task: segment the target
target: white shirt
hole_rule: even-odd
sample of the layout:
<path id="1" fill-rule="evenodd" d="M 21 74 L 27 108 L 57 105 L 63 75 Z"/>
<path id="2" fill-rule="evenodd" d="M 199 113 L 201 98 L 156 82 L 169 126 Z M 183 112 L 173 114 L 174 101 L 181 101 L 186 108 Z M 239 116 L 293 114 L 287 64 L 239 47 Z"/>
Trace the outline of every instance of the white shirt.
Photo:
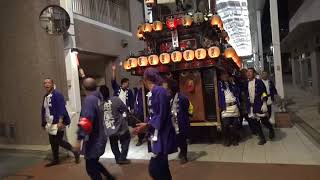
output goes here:
<path id="1" fill-rule="evenodd" d="M 226 103 L 232 103 L 236 101 L 236 99 L 232 92 L 230 90 L 228 86 L 227 87 L 224 91 L 225 99 Z"/>
<path id="2" fill-rule="evenodd" d="M 268 96 L 269 94 L 270 96 L 270 89 L 269 84 L 269 80 L 263 80 L 263 82 L 266 88 Z M 270 97 L 268 97 L 267 104 L 270 105 L 272 104 L 272 101 Z"/>
<path id="3" fill-rule="evenodd" d="M 221 116 L 223 117 L 221 118 L 232 117 L 238 117 L 239 115 L 239 109 L 237 105 L 236 104 L 231 106 L 226 106 L 226 110 L 222 111 Z M 230 90 L 228 86 L 227 87 L 224 91 L 226 104 L 227 103 L 231 103 L 236 102 L 236 99 L 234 95 Z"/>
<path id="4" fill-rule="evenodd" d="M 255 79 L 254 79 L 250 81 L 249 82 L 248 89 L 249 93 L 250 103 L 254 103 L 255 97 Z"/>
<path id="5" fill-rule="evenodd" d="M 51 103 L 52 93 L 48 94 L 44 99 L 44 101 L 43 105 L 45 109 L 45 118 L 47 123 L 45 127 L 47 132 L 52 135 L 56 135 L 58 130 L 57 124 L 52 124 L 53 120 L 53 116 L 50 113 L 50 108 L 52 105 Z"/>
<path id="6" fill-rule="evenodd" d="M 127 90 L 122 90 L 124 89 L 120 88 L 119 98 L 120 98 L 125 105 L 126 105 L 127 95 Z"/>

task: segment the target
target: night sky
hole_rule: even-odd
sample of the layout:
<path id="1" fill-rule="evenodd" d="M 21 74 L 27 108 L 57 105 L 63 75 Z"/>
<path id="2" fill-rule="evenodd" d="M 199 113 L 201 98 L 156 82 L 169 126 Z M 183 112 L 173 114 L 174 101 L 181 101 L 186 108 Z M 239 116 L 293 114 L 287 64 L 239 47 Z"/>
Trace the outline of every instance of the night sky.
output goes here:
<path id="1" fill-rule="evenodd" d="M 270 11 L 269 0 L 266 0 L 266 3 L 264 9 L 264 13 L 262 19 L 262 30 L 263 40 L 264 52 L 266 52 L 270 51 L 270 46 L 272 42 L 271 30 L 270 19 Z M 278 0 L 278 7 L 280 35 L 281 40 L 288 34 L 289 28 L 289 17 L 288 4 L 289 0 Z"/>

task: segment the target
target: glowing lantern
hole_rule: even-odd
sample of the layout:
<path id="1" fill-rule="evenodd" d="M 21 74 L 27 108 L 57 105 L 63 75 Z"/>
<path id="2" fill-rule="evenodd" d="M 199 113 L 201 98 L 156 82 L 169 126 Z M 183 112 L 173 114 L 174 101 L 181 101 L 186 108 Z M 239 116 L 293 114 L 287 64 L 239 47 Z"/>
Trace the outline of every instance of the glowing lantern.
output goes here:
<path id="1" fill-rule="evenodd" d="M 214 47 L 210 47 L 208 50 L 208 56 L 211 58 L 216 58 L 220 56 L 220 48 L 216 46 L 212 46 Z"/>
<path id="2" fill-rule="evenodd" d="M 130 64 L 131 69 L 132 68 L 136 68 L 138 65 L 138 59 L 136 58 L 129 58 L 128 60 Z"/>
<path id="3" fill-rule="evenodd" d="M 178 23 L 176 18 L 171 18 L 173 17 L 169 18 L 166 20 L 166 24 L 168 29 L 172 30 L 177 28 L 177 25 Z"/>
<path id="4" fill-rule="evenodd" d="M 211 24 L 212 26 L 216 26 L 220 28 L 220 29 L 223 28 L 223 23 L 219 15 L 213 15 L 211 19 Z"/>
<path id="5" fill-rule="evenodd" d="M 123 64 L 124 69 L 126 70 L 130 70 L 131 69 L 130 62 L 128 61 L 124 61 Z"/>
<path id="6" fill-rule="evenodd" d="M 139 25 L 137 31 L 136 35 L 139 40 L 142 40 L 144 38 L 143 31 L 143 25 Z"/>
<path id="7" fill-rule="evenodd" d="M 192 61 L 193 60 L 195 55 L 193 50 L 187 50 L 183 52 L 183 56 L 184 60 L 188 61 Z"/>
<path id="8" fill-rule="evenodd" d="M 195 52 L 195 55 L 196 59 L 201 60 L 206 58 L 207 52 L 205 49 L 201 48 L 199 50 L 198 48 Z"/>
<path id="9" fill-rule="evenodd" d="M 163 25 L 161 21 L 154 21 L 153 24 L 153 30 L 156 31 L 162 31 L 163 27 Z"/>
<path id="10" fill-rule="evenodd" d="M 151 55 L 148 57 L 148 61 L 150 65 L 158 65 L 159 61 L 159 57 L 156 55 Z"/>
<path id="11" fill-rule="evenodd" d="M 191 16 L 189 15 L 185 15 L 183 18 L 183 22 L 182 23 L 184 27 L 190 27 L 192 24 L 193 20 Z"/>
<path id="12" fill-rule="evenodd" d="M 160 53 L 160 62 L 163 64 L 168 64 L 170 61 L 170 54 L 166 53 L 162 53 L 161 55 Z"/>
<path id="13" fill-rule="evenodd" d="M 148 64 L 148 58 L 144 56 L 142 56 L 138 58 L 138 65 L 142 67 L 149 65 Z"/>
<path id="14" fill-rule="evenodd" d="M 143 32 L 146 33 L 153 31 L 152 30 L 152 25 L 149 23 L 145 23 L 143 26 Z"/>
<path id="15" fill-rule="evenodd" d="M 174 62 L 180 62 L 182 59 L 182 53 L 179 51 L 174 51 L 171 55 L 171 60 Z"/>
<path id="16" fill-rule="evenodd" d="M 237 56 L 236 51 L 235 52 L 234 48 L 230 47 L 226 49 L 225 48 L 224 55 L 226 58 L 232 58 L 236 56 Z"/>
<path id="17" fill-rule="evenodd" d="M 203 22 L 204 20 L 204 14 L 200 12 L 198 12 L 194 14 L 193 17 L 193 21 L 198 24 Z"/>

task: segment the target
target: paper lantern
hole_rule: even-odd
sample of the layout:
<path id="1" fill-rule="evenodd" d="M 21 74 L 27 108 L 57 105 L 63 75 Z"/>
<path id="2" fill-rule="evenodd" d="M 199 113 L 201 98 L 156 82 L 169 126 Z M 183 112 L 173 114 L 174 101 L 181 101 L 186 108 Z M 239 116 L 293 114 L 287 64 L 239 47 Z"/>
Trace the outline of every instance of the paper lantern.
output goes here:
<path id="1" fill-rule="evenodd" d="M 138 65 L 142 67 L 149 65 L 148 64 L 148 58 L 144 56 L 140 56 L 138 59 Z"/>
<path id="2" fill-rule="evenodd" d="M 158 65 L 159 61 L 159 57 L 156 55 L 151 55 L 148 57 L 148 61 L 150 65 Z"/>
<path id="3" fill-rule="evenodd" d="M 169 18 L 166 20 L 166 22 L 167 28 L 171 30 L 178 28 L 177 27 L 178 22 L 176 18 L 171 18 L 173 17 Z"/>
<path id="4" fill-rule="evenodd" d="M 154 21 L 153 24 L 153 30 L 156 31 L 162 31 L 163 29 L 163 25 L 161 21 Z"/>
<path id="5" fill-rule="evenodd" d="M 225 48 L 224 55 L 226 58 L 232 58 L 236 56 L 237 56 L 236 51 L 235 52 L 234 48 L 230 47 L 226 49 Z"/>
<path id="6" fill-rule="evenodd" d="M 193 50 L 187 50 L 183 52 L 183 57 L 185 61 L 192 61 L 194 59 L 195 55 Z"/>
<path id="7" fill-rule="evenodd" d="M 130 70 L 131 69 L 130 62 L 128 61 L 124 61 L 123 64 L 124 69 L 126 70 Z"/>
<path id="8" fill-rule="evenodd" d="M 215 26 L 221 29 L 222 27 L 223 29 L 223 23 L 220 16 L 215 14 L 215 15 L 212 16 L 211 21 L 211 26 Z"/>
<path id="9" fill-rule="evenodd" d="M 145 23 L 143 26 L 143 32 L 146 33 L 153 31 L 151 30 L 153 29 L 151 24 L 149 23 Z"/>
<path id="10" fill-rule="evenodd" d="M 201 48 L 199 50 L 198 48 L 195 52 L 195 55 L 196 59 L 200 60 L 205 59 L 207 55 L 207 51 L 205 49 Z"/>
<path id="11" fill-rule="evenodd" d="M 184 27 L 190 27 L 192 24 L 193 20 L 191 16 L 189 15 L 185 15 L 183 18 L 182 23 Z"/>
<path id="12" fill-rule="evenodd" d="M 211 58 L 216 58 L 220 56 L 220 48 L 216 46 L 212 46 L 214 47 L 210 47 L 208 50 L 208 56 Z"/>
<path id="13" fill-rule="evenodd" d="M 132 68 L 136 68 L 138 65 L 138 59 L 136 58 L 129 58 L 128 60 L 130 64 L 131 69 Z"/>
<path id="14" fill-rule="evenodd" d="M 170 54 L 166 53 L 162 53 L 161 55 L 160 53 L 160 61 L 162 64 L 166 64 L 170 63 Z"/>
<path id="15" fill-rule="evenodd" d="M 139 25 L 137 29 L 137 31 L 136 35 L 139 40 L 142 40 L 144 38 L 143 31 L 143 25 Z"/>
<path id="16" fill-rule="evenodd" d="M 179 51 L 174 51 L 171 55 L 171 60 L 174 62 L 180 62 L 182 59 L 182 53 Z"/>
<path id="17" fill-rule="evenodd" d="M 200 12 L 198 12 L 194 14 L 193 17 L 193 21 L 197 24 L 202 23 L 204 20 L 204 14 Z"/>

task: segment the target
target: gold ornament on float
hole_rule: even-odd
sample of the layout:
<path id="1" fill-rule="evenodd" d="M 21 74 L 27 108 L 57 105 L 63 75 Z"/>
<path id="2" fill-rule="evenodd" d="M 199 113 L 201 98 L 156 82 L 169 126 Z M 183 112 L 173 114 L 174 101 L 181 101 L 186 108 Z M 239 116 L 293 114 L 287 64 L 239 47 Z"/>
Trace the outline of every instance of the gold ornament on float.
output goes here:
<path id="1" fill-rule="evenodd" d="M 197 24 L 202 23 L 204 20 L 204 14 L 200 12 L 198 12 L 194 14 L 193 17 L 193 21 Z"/>
<path id="2" fill-rule="evenodd" d="M 192 25 L 193 21 L 192 17 L 190 15 L 186 15 L 183 17 L 183 21 L 182 22 L 184 27 L 190 27 Z"/>

